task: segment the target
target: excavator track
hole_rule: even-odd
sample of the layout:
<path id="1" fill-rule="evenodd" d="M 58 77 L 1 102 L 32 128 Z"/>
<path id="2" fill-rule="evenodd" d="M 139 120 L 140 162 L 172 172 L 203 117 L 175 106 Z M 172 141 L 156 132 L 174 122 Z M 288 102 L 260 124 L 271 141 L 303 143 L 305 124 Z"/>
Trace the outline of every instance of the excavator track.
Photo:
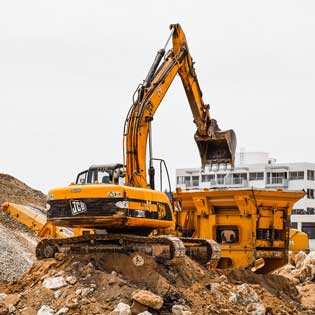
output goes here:
<path id="1" fill-rule="evenodd" d="M 140 236 L 120 234 L 90 234 L 81 236 L 67 238 L 53 239 L 42 239 L 38 244 L 36 248 L 36 256 L 38 260 L 54 257 L 55 253 L 62 253 L 72 255 L 78 254 L 103 253 L 120 253 L 131 254 L 136 252 L 151 256 L 158 261 L 175 263 L 179 263 L 185 258 L 185 247 L 183 243 L 179 238 L 172 236 L 144 237 Z"/>
<path id="2" fill-rule="evenodd" d="M 196 238 L 192 238 L 182 237 L 179 239 L 183 242 L 186 249 L 186 255 L 195 260 L 209 269 L 212 270 L 216 269 L 218 263 L 221 256 L 221 250 L 219 244 L 215 241 L 210 239 Z"/>
<path id="3" fill-rule="evenodd" d="M 69 255 L 81 255 L 95 253 L 120 253 L 129 254 L 138 253 L 153 257 L 156 261 L 165 263 L 178 264 L 183 263 L 185 254 L 201 264 L 211 268 L 215 268 L 220 257 L 220 250 L 219 246 L 215 241 L 203 239 L 185 238 L 179 238 L 171 235 L 149 237 L 121 234 L 90 234 L 81 236 L 65 238 L 53 238 L 42 239 L 38 244 L 36 248 L 36 256 L 38 260 L 54 257 L 55 253 L 63 253 Z"/>

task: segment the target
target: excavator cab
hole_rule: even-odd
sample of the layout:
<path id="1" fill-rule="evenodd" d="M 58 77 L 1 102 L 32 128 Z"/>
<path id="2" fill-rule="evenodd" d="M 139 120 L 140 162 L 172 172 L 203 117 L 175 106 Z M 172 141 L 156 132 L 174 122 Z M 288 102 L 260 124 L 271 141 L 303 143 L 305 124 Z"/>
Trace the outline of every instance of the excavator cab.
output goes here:
<path id="1" fill-rule="evenodd" d="M 117 163 L 117 164 L 92 165 L 89 169 L 79 173 L 76 180 L 76 185 L 95 184 L 117 184 L 123 185 L 125 178 L 125 169 L 122 164 Z"/>

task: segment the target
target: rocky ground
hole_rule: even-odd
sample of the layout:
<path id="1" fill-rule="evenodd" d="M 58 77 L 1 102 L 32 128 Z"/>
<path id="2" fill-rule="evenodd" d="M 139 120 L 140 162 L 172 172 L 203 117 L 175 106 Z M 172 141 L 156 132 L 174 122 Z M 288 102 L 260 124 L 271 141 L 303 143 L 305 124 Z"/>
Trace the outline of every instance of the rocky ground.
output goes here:
<path id="1" fill-rule="evenodd" d="M 36 236 L 29 230 L 2 214 L 0 218 L 0 315 L 8 314 L 39 315 L 81 314 L 86 315 L 92 314 L 131 315 L 169 314 L 178 315 L 204 314 L 225 315 L 243 314 L 256 315 L 315 314 L 315 260 L 311 253 L 308 257 L 302 253 L 291 257 L 290 264 L 269 275 L 258 275 L 246 270 L 224 270 L 208 271 L 187 257 L 181 265 L 166 265 L 158 263 L 151 258 L 144 256 L 145 265 L 137 266 L 133 263 L 133 257 L 118 253 L 81 256 L 66 256 L 59 254 L 53 259 L 35 261 L 34 250 L 37 240 Z M 39 206 L 44 206 L 44 195 L 36 191 L 8 175 L 0 176 L 0 200 Z M 8 186 L 3 192 L 1 187 L 5 186 L 5 179 L 9 181 Z M 27 197 L 23 197 L 23 188 Z"/>
<path id="2" fill-rule="evenodd" d="M 21 276 L 26 271 L 27 271 L 35 260 L 34 251 L 37 243 L 37 239 L 34 233 L 20 224 L 13 220 L 7 215 L 3 213 L 0 213 L 0 280 L 12 280 Z M 46 202 L 46 196 L 41 192 L 33 189 L 17 179 L 9 175 L 0 173 L 0 205 L 3 203 L 8 201 L 13 203 L 36 206 L 36 207 L 43 208 Z"/>
<path id="3" fill-rule="evenodd" d="M 187 257 L 184 264 L 167 266 L 156 262 L 150 257 L 145 257 L 145 263 L 142 267 L 134 265 L 132 257 L 122 254 L 78 256 L 66 257 L 60 253 L 55 259 L 44 260 L 34 263 L 32 267 L 20 280 L 0 285 L 0 314 L 4 314 L 10 310 L 16 314 L 32 315 L 73 314 L 102 314 L 123 315 L 147 313 L 142 315 L 157 314 L 180 314 L 184 315 L 197 314 L 250 314 L 254 315 L 273 314 L 314 314 L 313 310 L 308 310 L 301 305 L 299 293 L 295 287 L 287 278 L 277 275 L 260 276 L 244 270 L 222 272 L 222 271 L 211 272 L 201 267 Z"/>
<path id="4" fill-rule="evenodd" d="M 0 206 L 4 202 L 8 201 L 14 203 L 26 205 L 33 205 L 39 207 L 45 208 L 46 202 L 46 195 L 39 191 L 31 188 L 24 183 L 10 175 L 6 174 L 0 173 Z"/>
<path id="5" fill-rule="evenodd" d="M 307 255 L 303 252 L 298 252 L 300 253 L 290 255 L 289 264 L 283 267 L 277 271 L 275 273 L 289 279 L 291 283 L 295 285 L 298 290 L 301 297 L 301 302 L 305 307 L 309 307 L 315 310 L 315 252 L 312 252 Z"/>

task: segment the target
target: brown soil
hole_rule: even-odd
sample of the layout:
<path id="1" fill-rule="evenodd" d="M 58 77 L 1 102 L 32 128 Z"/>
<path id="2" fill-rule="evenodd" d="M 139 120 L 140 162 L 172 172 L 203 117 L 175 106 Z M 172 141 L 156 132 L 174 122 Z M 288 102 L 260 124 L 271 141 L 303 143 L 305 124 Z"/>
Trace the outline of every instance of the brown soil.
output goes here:
<path id="1" fill-rule="evenodd" d="M 208 271 L 187 257 L 183 264 L 173 265 L 167 265 L 158 263 L 150 257 L 145 256 L 145 264 L 139 267 L 133 264 L 133 255 L 129 256 L 117 253 L 82 256 L 65 256 L 60 254 L 54 259 L 35 261 L 34 254 L 36 239 L 34 233 L 2 214 L 0 218 L 0 314 L 5 314 L 8 306 L 13 303 L 15 309 L 14 314 L 29 315 L 36 315 L 38 311 L 43 305 L 47 305 L 56 312 L 64 307 L 68 308 L 67 315 L 110 314 L 120 301 L 132 305 L 131 297 L 133 292 L 139 289 L 148 290 L 162 297 L 164 301 L 163 308 L 159 311 L 149 310 L 153 315 L 160 314 L 170 314 L 173 304 L 181 304 L 193 314 L 204 315 L 213 314 L 218 315 L 255 314 L 246 312 L 246 304 L 242 303 L 239 299 L 235 299 L 241 287 L 245 285 L 252 295 L 257 295 L 257 304 L 262 303 L 266 309 L 266 315 L 309 314 L 315 314 L 313 308 L 315 303 L 313 295 L 315 288 L 314 282 L 304 283 L 300 289 L 300 294 L 290 280 L 278 275 L 258 275 L 245 270 Z M 23 183 L 9 175 L 0 174 L 0 203 L 7 201 L 16 203 L 43 207 L 45 203 L 45 195 L 38 191 L 32 189 Z M 67 282 L 62 288 L 55 290 L 45 288 L 43 282 L 46 277 L 62 276 Z M 2 293 L 8 294 L 4 299 Z"/>
<path id="2" fill-rule="evenodd" d="M 220 271 L 211 272 L 201 267 L 187 257 L 184 264 L 169 266 L 157 263 L 150 257 L 145 257 L 145 264 L 140 267 L 134 265 L 132 261 L 133 256 L 128 256 L 124 254 L 103 254 L 84 256 L 66 256 L 59 254 L 57 259 L 51 259 L 35 262 L 30 270 L 19 280 L 6 285 L 0 285 L 0 291 L 9 294 L 18 294 L 19 301 L 16 305 L 16 314 L 23 314 L 22 309 L 27 310 L 29 314 L 35 314 L 42 305 L 47 305 L 56 311 L 63 307 L 69 307 L 68 314 L 110 314 L 120 301 L 132 305 L 131 296 L 134 291 L 140 289 L 148 290 L 163 297 L 164 301 L 162 309 L 158 312 L 151 310 L 152 314 L 171 314 L 171 309 L 174 304 L 182 304 L 194 314 L 246 314 L 246 306 L 231 301 L 231 294 L 238 286 L 238 282 L 248 282 L 250 287 L 256 292 L 267 308 L 268 314 L 303 314 L 301 305 L 296 301 L 295 290 L 290 283 L 277 277 L 267 276 L 267 280 L 259 276 L 243 271 L 228 273 L 228 277 L 231 281 Z M 69 283 L 59 290 L 57 298 L 54 290 L 46 289 L 43 285 L 43 280 L 50 276 L 63 276 L 65 280 L 69 276 L 76 279 L 73 284 Z M 83 291 L 89 292 L 84 296 Z"/>
<path id="3" fill-rule="evenodd" d="M 26 205 L 31 205 L 44 208 L 46 204 L 46 196 L 41 191 L 35 190 L 31 188 L 24 183 L 10 175 L 0 173 L 0 206 L 4 202 L 9 202 Z"/>
<path id="4" fill-rule="evenodd" d="M 12 280 L 20 277 L 26 271 L 27 271 L 35 260 L 34 250 L 37 242 L 37 239 L 35 233 L 16 221 L 12 219 L 5 213 L 0 213 L 0 280 Z M 45 206 L 46 201 L 46 196 L 41 192 L 33 189 L 12 176 L 0 173 L 0 205 L 5 202 L 10 202 L 19 204 L 30 205 L 41 208 Z"/>

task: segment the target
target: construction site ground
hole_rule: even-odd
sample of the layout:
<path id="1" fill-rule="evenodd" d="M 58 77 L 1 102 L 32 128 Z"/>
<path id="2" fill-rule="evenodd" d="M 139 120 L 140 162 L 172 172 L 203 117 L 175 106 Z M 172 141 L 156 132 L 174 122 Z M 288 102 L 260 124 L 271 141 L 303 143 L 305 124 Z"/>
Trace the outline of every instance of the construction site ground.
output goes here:
<path id="1" fill-rule="evenodd" d="M 259 275 L 247 270 L 236 269 L 209 271 L 187 257 L 183 264 L 167 265 L 158 263 L 150 257 L 145 257 L 145 264 L 137 267 L 130 256 L 123 254 L 97 254 L 85 256 L 67 256 L 60 254 L 53 258 L 36 262 L 34 249 L 38 240 L 34 233 L 1 213 L 0 223 L 0 314 L 46 315 L 75 314 L 108 314 L 117 315 L 142 314 L 172 314 L 176 315 L 203 314 L 250 314 L 254 315 L 273 314 L 315 314 L 315 257 L 301 253 L 291 258 L 290 263 L 273 274 Z M 45 203 L 45 195 L 32 189 L 11 176 L 0 174 L 0 200 L 43 207 Z"/>

